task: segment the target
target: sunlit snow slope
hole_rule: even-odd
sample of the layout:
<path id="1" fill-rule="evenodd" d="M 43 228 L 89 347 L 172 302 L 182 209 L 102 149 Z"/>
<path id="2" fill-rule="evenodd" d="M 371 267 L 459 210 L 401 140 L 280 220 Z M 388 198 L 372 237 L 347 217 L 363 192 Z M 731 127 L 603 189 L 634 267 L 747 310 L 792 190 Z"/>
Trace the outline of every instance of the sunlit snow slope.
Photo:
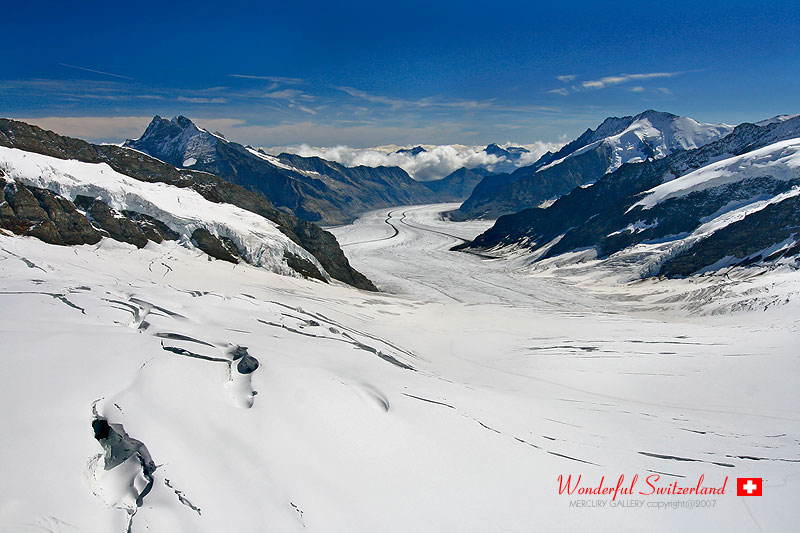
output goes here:
<path id="1" fill-rule="evenodd" d="M 470 238 L 484 228 L 441 222 L 436 214 L 447 206 L 417 206 L 373 214 L 336 231 L 351 261 L 384 287 L 403 294 L 375 294 L 277 275 L 249 265 L 207 261 L 199 251 L 167 242 L 142 249 L 105 239 L 95 246 L 57 247 L 29 238 L 0 236 L 0 336 L 3 348 L 1 447 L 4 481 L 0 488 L 0 529 L 12 531 L 354 531 L 677 531 L 788 531 L 800 517 L 795 501 L 800 481 L 796 299 L 753 313 L 698 318 L 683 307 L 700 289 L 725 296 L 724 286 L 687 282 L 619 287 L 512 273 L 513 264 L 447 251 L 460 238 Z M 580 475 L 591 481 L 660 472 L 664 483 L 696 484 L 699 474 L 715 486 L 729 475 L 728 490 L 711 509 L 574 509 L 558 491 L 557 475 Z M 727 286 L 731 299 L 765 301 L 797 292 L 797 277 L 779 273 Z M 730 494 L 736 477 L 764 477 L 764 497 L 743 499 Z M 650 501 L 675 501 L 667 495 Z"/>
<path id="2" fill-rule="evenodd" d="M 26 185 L 50 190 L 72 201 L 79 195 L 100 199 L 117 211 L 130 210 L 150 216 L 164 223 L 181 236 L 184 244 L 189 246 L 192 233 L 199 228 L 206 229 L 216 236 L 231 239 L 238 249 L 250 263 L 286 275 L 299 275 L 286 264 L 285 252 L 292 253 L 314 264 L 320 272 L 325 272 L 315 257 L 292 241 L 277 228 L 276 224 L 259 215 L 230 204 L 210 202 L 194 190 L 161 183 L 143 182 L 115 171 L 107 164 L 66 160 L 17 149 L 0 146 L 0 171 L 10 180 L 15 180 Z"/>

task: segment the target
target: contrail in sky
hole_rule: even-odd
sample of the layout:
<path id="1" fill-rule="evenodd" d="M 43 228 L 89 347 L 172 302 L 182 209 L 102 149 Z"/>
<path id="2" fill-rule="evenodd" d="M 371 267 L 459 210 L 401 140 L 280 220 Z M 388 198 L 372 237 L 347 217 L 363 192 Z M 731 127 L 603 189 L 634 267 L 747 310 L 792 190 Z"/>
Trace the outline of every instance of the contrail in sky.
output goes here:
<path id="1" fill-rule="evenodd" d="M 121 75 L 96 70 L 78 66 L 63 63 L 59 63 L 59 65 L 70 68 L 77 69 L 98 74 L 110 76 L 129 80 L 133 80 L 133 78 Z"/>

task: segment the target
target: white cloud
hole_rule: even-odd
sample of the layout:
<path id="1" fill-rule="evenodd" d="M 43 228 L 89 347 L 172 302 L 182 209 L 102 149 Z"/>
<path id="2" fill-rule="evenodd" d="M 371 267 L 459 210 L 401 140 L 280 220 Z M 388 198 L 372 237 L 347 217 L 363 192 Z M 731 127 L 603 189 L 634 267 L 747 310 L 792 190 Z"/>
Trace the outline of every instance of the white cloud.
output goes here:
<path id="1" fill-rule="evenodd" d="M 646 89 L 642 86 L 634 86 L 629 89 L 632 92 L 644 92 L 645 90 Z"/>
<path id="2" fill-rule="evenodd" d="M 279 90 L 262 93 L 261 96 L 265 98 L 284 100 L 296 100 L 300 99 L 307 100 L 313 100 L 312 96 L 307 94 L 300 90 L 292 89 L 282 89 L 284 90 Z"/>
<path id="3" fill-rule="evenodd" d="M 411 104 L 416 104 L 418 105 L 424 101 L 417 102 L 371 94 L 361 90 L 351 87 L 341 86 L 335 88 L 344 92 L 353 97 L 362 99 L 374 103 L 379 103 L 392 106 L 393 108 L 404 106 Z"/>
<path id="4" fill-rule="evenodd" d="M 416 155 L 405 153 L 393 153 L 400 147 L 393 145 L 363 149 L 356 149 L 346 146 L 325 147 L 321 148 L 303 144 L 295 146 L 273 147 L 266 150 L 276 155 L 281 152 L 288 152 L 307 157 L 315 156 L 340 163 L 349 167 L 362 165 L 371 167 L 384 166 L 399 166 L 417 180 L 424 181 L 441 178 L 462 167 L 472 168 L 485 167 L 497 172 L 510 171 L 518 167 L 530 165 L 549 150 L 557 150 L 561 144 L 540 142 L 527 145 L 508 143 L 506 145 L 522 146 L 531 151 L 517 161 L 512 162 L 484 152 L 484 146 L 444 145 L 424 145 L 427 151 Z"/>
<path id="5" fill-rule="evenodd" d="M 246 79 L 262 80 L 269 81 L 274 83 L 291 84 L 299 84 L 303 82 L 303 80 L 299 78 L 282 77 L 274 76 L 261 76 L 255 75 L 233 74 L 228 75 L 231 77 Z"/>
<path id="6" fill-rule="evenodd" d="M 467 110 L 483 109 L 492 107 L 494 101 L 490 100 L 483 101 L 471 100 L 447 100 L 437 97 L 427 97 L 417 100 L 410 100 L 385 96 L 371 94 L 361 90 L 351 87 L 341 86 L 335 88 L 346 93 L 355 98 L 362 99 L 369 102 L 387 105 L 395 109 L 402 107 L 420 108 L 441 107 L 457 108 Z"/>
<path id="7" fill-rule="evenodd" d="M 209 104 L 220 104 L 228 102 L 227 98 L 219 97 L 214 98 L 196 97 L 192 97 L 178 96 L 177 101 L 190 103 Z"/>
<path id="8" fill-rule="evenodd" d="M 604 77 L 597 80 L 585 81 L 580 84 L 585 89 L 601 89 L 608 86 L 626 83 L 633 81 L 653 79 L 656 78 L 667 78 L 677 76 L 683 72 L 656 72 L 652 73 L 624 74 Z"/>
<path id="9" fill-rule="evenodd" d="M 555 94 L 565 96 L 572 92 L 577 92 L 585 90 L 595 90 L 636 81 L 673 77 L 686 73 L 681 71 L 675 72 L 660 72 L 629 74 L 623 74 L 608 76 L 594 80 L 589 80 L 574 84 L 569 88 L 565 87 L 545 91 L 549 94 Z M 572 81 L 577 77 L 573 75 L 556 76 L 556 78 L 565 83 Z M 637 86 L 630 89 L 633 92 L 642 92 L 646 89 L 641 86 Z"/>

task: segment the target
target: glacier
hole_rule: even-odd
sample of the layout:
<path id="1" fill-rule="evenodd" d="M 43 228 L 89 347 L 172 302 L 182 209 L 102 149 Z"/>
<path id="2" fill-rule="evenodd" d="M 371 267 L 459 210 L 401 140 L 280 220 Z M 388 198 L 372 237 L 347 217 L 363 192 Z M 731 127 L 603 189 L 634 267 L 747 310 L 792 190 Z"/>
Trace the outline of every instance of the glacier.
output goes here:
<path id="1" fill-rule="evenodd" d="M 88 531 L 415 531 L 648 530 L 787 531 L 800 519 L 795 501 L 800 485 L 798 389 L 798 278 L 793 270 L 734 270 L 728 275 L 623 283 L 592 270 L 532 271 L 522 256 L 503 260 L 452 252 L 448 248 L 487 229 L 486 221 L 453 223 L 439 216 L 453 205 L 399 207 L 366 214 L 351 225 L 332 228 L 351 261 L 385 291 L 377 294 L 280 275 L 251 265 L 202 260 L 198 250 L 167 241 L 140 249 L 105 238 L 97 244 L 63 248 L 25 237 L 0 236 L 0 324 L 4 371 L 2 375 L 4 482 L 0 490 L 0 528 L 9 530 Z M 691 484 L 701 475 L 714 487 L 728 477 L 763 477 L 765 497 L 744 499 L 729 494 L 718 496 L 714 509 L 574 509 L 558 490 L 558 476 L 571 474 L 592 478 L 660 474 L 663 483 Z M 124 432 L 153 463 L 152 486 L 142 498 L 149 472 L 133 459 L 114 467 L 96 436 L 97 419 Z M 232 361 L 244 351 L 259 363 L 244 385 Z M 653 496 L 664 505 L 676 496 Z"/>

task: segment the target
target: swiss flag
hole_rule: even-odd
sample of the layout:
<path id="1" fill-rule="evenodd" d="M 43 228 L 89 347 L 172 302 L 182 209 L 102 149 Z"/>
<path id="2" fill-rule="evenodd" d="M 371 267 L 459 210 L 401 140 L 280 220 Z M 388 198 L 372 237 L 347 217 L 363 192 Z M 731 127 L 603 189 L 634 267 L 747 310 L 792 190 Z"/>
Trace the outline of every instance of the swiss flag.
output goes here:
<path id="1" fill-rule="evenodd" d="M 762 478 L 737 478 L 737 496 L 762 496 Z"/>

